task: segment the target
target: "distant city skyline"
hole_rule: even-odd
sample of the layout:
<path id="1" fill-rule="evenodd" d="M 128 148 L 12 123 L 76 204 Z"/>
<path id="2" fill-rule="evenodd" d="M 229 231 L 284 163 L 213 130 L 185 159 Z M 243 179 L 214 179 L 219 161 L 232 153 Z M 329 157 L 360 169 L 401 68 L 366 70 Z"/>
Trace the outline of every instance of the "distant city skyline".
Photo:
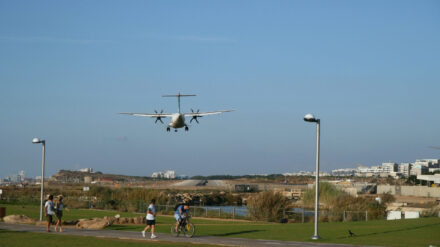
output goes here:
<path id="1" fill-rule="evenodd" d="M 400 175 L 403 177 L 407 177 L 410 175 L 420 175 L 425 174 L 433 169 L 433 171 L 440 171 L 439 162 L 440 164 L 440 158 L 435 159 L 417 159 L 414 161 L 409 161 L 398 163 L 390 161 L 386 161 L 379 164 L 373 165 L 370 167 L 359 164 L 355 167 L 341 167 L 331 170 L 321 170 L 320 173 L 323 176 L 337 175 L 335 176 L 344 176 L 348 175 L 365 176 L 366 172 L 371 174 L 367 176 L 384 175 L 380 173 L 385 173 L 394 177 Z M 281 174 L 287 176 L 314 176 L 315 171 L 311 170 L 286 171 L 277 173 L 269 173 L 257 174 L 253 173 L 243 174 L 230 174 L 226 173 L 218 174 L 205 174 L 206 176 L 225 175 L 264 175 Z M 151 175 L 152 178 L 181 179 L 187 179 L 191 177 L 184 174 L 179 174 L 172 170 L 166 170 L 162 171 L 154 171 Z M 15 174 L 9 174 L 4 177 L 0 177 L 0 181 L 5 178 L 30 178 L 34 179 L 34 177 L 25 176 L 26 171 L 22 170 Z M 80 168 L 78 169 L 64 169 L 70 171 L 76 171 L 88 173 L 105 173 L 107 172 L 97 171 L 92 168 Z M 118 175 L 129 175 L 134 176 L 149 177 L 149 175 L 137 174 L 130 174 L 118 173 Z M 46 174 L 45 177 L 48 178 L 55 174 Z M 394 169 L 389 169 L 390 165 L 395 166 Z M 41 175 L 35 177 L 35 179 L 40 179 Z M 413 171 L 414 165 L 418 171 Z M 385 166 L 386 171 L 381 170 Z M 422 170 L 421 168 L 427 168 Z"/>
<path id="2" fill-rule="evenodd" d="M 314 169 L 315 127 L 301 120 L 306 113 L 312 113 L 321 119 L 321 171 L 360 165 L 370 166 L 389 161 L 400 163 L 421 158 L 440 158 L 440 146 L 439 115 L 440 69 L 440 32 L 440 3 L 436 1 L 331 1 L 327 2 L 297 1 L 194 1 L 188 2 L 150 1 L 69 3 L 56 1 L 24 3 L 4 0 L 0 5 L 0 137 L 0 178 L 24 169 L 32 178 L 41 174 L 41 146 L 31 144 L 32 138 L 37 137 L 47 140 L 46 172 L 51 175 L 61 169 L 76 169 L 88 167 L 107 173 L 149 176 L 155 171 L 172 170 L 187 176 L 221 174 L 270 174 Z M 200 119 L 200 124 L 192 123 L 189 132 L 166 133 L 165 126 L 149 118 L 133 118 L 115 114 L 122 111 L 151 112 L 155 110 L 176 111 L 175 101 L 160 96 L 179 92 L 199 95 L 182 101 L 182 110 L 188 112 L 190 108 L 204 110 L 238 109 L 232 113 Z"/>

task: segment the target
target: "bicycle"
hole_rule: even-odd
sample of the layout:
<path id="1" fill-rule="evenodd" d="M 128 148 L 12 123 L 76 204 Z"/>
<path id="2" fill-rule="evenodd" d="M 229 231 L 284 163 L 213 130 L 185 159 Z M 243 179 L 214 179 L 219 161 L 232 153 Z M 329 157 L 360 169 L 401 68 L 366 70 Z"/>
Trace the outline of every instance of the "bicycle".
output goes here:
<path id="1" fill-rule="evenodd" d="M 176 237 L 178 237 L 180 233 L 182 233 L 183 231 L 184 236 L 190 238 L 194 236 L 195 232 L 195 225 L 190 222 L 189 221 L 190 216 L 186 216 L 188 217 L 183 218 L 176 231 L 176 229 L 175 225 L 172 225 L 171 228 L 171 234 Z"/>

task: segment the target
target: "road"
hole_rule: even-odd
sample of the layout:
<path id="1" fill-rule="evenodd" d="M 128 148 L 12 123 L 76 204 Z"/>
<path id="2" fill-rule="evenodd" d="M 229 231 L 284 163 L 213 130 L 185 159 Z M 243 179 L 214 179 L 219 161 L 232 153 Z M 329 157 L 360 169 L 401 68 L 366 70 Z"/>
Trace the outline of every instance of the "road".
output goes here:
<path id="1" fill-rule="evenodd" d="M 300 242 L 253 239 L 232 238 L 208 236 L 196 236 L 192 238 L 180 237 L 174 237 L 170 234 L 159 233 L 157 239 L 152 240 L 148 238 L 143 238 L 140 232 L 111 230 L 83 230 L 72 228 L 64 228 L 63 233 L 58 233 L 52 232 L 47 234 L 60 234 L 64 235 L 87 236 L 108 238 L 112 238 L 134 240 L 157 241 L 180 242 L 199 244 L 210 244 L 228 246 L 249 246 L 256 247 L 279 246 L 292 246 L 315 247 L 327 247 L 331 246 L 344 247 L 354 246 L 353 245 L 322 243 Z M 13 231 L 23 231 L 37 233 L 46 233 L 44 227 L 32 225 L 22 225 L 16 224 L 0 223 L 0 229 L 3 229 Z M 147 233 L 147 237 L 151 234 Z"/>

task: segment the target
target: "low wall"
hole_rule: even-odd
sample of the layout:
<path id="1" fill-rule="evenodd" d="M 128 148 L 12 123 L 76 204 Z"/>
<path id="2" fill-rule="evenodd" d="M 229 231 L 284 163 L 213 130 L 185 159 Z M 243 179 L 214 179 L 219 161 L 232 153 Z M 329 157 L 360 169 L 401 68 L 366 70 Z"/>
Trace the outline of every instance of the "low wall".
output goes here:
<path id="1" fill-rule="evenodd" d="M 389 193 L 393 195 L 411 196 L 430 197 L 440 197 L 440 187 L 436 187 L 416 186 L 405 186 L 383 185 L 378 185 L 377 188 L 377 194 L 380 194 Z"/>

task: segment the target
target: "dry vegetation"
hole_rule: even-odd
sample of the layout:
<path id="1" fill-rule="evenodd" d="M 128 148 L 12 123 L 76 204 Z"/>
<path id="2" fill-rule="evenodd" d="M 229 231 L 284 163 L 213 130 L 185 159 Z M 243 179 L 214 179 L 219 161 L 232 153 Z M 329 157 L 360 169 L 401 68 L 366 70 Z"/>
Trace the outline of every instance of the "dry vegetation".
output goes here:
<path id="1" fill-rule="evenodd" d="M 250 215 L 253 219 L 258 220 L 273 222 L 278 221 L 283 217 L 283 210 L 287 207 L 289 203 L 287 199 L 280 193 L 276 192 L 267 191 L 251 196 L 247 201 L 247 205 Z"/>

